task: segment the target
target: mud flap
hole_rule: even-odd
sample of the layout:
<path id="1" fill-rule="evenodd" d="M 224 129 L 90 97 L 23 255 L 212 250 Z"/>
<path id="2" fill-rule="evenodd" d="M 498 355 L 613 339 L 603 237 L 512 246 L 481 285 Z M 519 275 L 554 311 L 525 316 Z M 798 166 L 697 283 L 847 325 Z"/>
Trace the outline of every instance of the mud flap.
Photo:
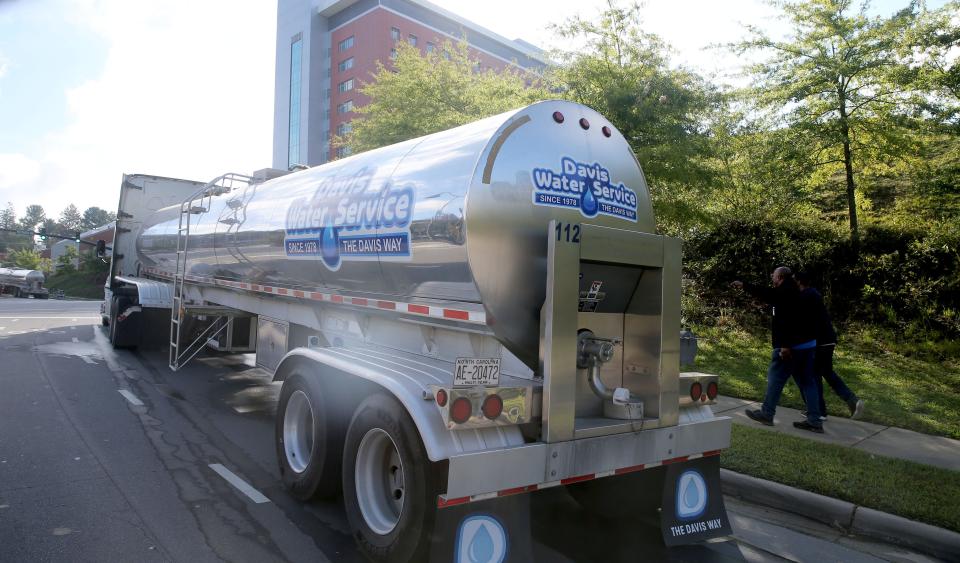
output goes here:
<path id="1" fill-rule="evenodd" d="M 438 563 L 516 563 L 532 561 L 530 514 L 530 494 L 520 494 L 438 509 L 435 522 L 431 545 L 430 561 Z"/>
<path id="2" fill-rule="evenodd" d="M 661 529 L 664 541 L 667 546 L 685 545 L 732 534 L 722 495 L 720 476 L 719 456 L 710 456 L 668 466 L 664 484 L 661 517 Z"/>

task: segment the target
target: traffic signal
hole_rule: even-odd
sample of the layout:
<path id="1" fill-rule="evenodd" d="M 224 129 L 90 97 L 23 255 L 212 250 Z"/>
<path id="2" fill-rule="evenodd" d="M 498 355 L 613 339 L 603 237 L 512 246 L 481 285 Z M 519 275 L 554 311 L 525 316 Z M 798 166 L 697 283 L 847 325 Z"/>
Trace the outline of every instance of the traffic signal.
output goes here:
<path id="1" fill-rule="evenodd" d="M 81 241 L 81 234 L 79 231 L 75 231 L 75 235 L 74 238 L 75 242 L 80 243 Z"/>
<path id="2" fill-rule="evenodd" d="M 39 231 L 39 237 L 41 241 L 45 241 L 47 238 L 47 233 L 46 228 L 40 228 Z"/>

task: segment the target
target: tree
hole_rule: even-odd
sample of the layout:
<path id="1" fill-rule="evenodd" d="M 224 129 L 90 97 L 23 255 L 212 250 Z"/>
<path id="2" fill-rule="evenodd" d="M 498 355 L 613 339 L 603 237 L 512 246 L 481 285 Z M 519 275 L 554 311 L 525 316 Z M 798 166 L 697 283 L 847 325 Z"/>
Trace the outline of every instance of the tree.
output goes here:
<path id="1" fill-rule="evenodd" d="M 46 220 L 45 212 L 42 206 L 38 205 L 30 205 L 26 208 L 24 216 L 20 221 L 20 229 L 27 231 L 33 231 Z"/>
<path id="2" fill-rule="evenodd" d="M 17 225 L 15 208 L 11 202 L 8 202 L 7 206 L 0 214 L 0 228 L 7 229 L 17 229 Z"/>
<path id="3" fill-rule="evenodd" d="M 78 253 L 76 247 L 72 244 L 68 244 L 65 248 L 64 253 L 57 258 L 56 265 L 57 272 L 71 272 L 76 271 L 78 264 Z"/>
<path id="4" fill-rule="evenodd" d="M 10 254 L 10 258 L 15 266 L 15 267 L 32 270 L 40 269 L 41 263 L 40 253 L 33 249 L 24 248 L 20 250 L 14 251 Z"/>
<path id="5" fill-rule="evenodd" d="M 585 48 L 553 52 L 552 57 L 561 63 L 550 73 L 565 97 L 599 111 L 619 129 L 636 154 L 650 186 L 659 222 L 689 222 L 696 213 L 697 202 L 711 185 L 711 171 L 703 159 L 710 153 L 709 136 L 710 114 L 720 98 L 699 76 L 686 70 L 670 68 L 669 47 L 656 35 L 644 32 L 640 5 L 635 3 L 622 6 L 615 0 L 608 0 L 606 8 L 596 19 L 571 18 L 552 28 L 572 44 L 585 44 Z"/>
<path id="6" fill-rule="evenodd" d="M 859 247 L 859 225 L 857 211 L 857 170 L 868 160 L 896 159 L 911 142 L 910 122 L 906 110 L 920 102 L 913 88 L 895 80 L 895 75 L 904 68 L 898 53 L 911 49 L 905 43 L 916 21 L 918 9 L 914 3 L 889 18 L 867 17 L 865 1 L 854 13 L 852 0 L 803 0 L 796 2 L 776 2 L 791 26 L 791 37 L 782 41 L 771 39 L 761 28 L 749 27 L 750 39 L 733 46 L 737 54 L 758 50 L 769 55 L 768 59 L 746 67 L 755 80 L 752 94 L 759 104 L 783 120 L 783 126 L 805 135 L 805 156 L 813 166 L 827 168 L 826 174 L 842 166 L 850 233 L 854 248 Z"/>
<path id="7" fill-rule="evenodd" d="M 960 11 L 960 1 L 952 0 L 938 10 L 930 11 L 921 11 L 911 40 L 905 43 L 905 48 L 917 44 L 922 45 L 922 49 L 902 49 L 901 54 L 908 64 L 901 76 L 908 82 L 929 93 L 926 99 L 927 105 L 923 108 L 936 118 L 955 127 L 960 126 L 960 58 L 956 55 L 960 47 L 960 20 L 957 16 Z"/>
<path id="8" fill-rule="evenodd" d="M 109 223 L 115 219 L 115 214 L 95 206 L 88 208 L 84 211 L 80 229 L 84 231 L 93 229 Z"/>
<path id="9" fill-rule="evenodd" d="M 371 81 L 360 87 L 360 92 L 370 98 L 370 102 L 353 110 L 361 117 L 352 121 L 352 131 L 334 139 L 334 146 L 345 146 L 355 153 L 447 129 L 538 101 L 552 96 L 537 80 L 513 70 L 497 71 L 490 69 L 479 71 L 479 61 L 471 59 L 467 44 L 446 42 L 439 48 L 427 53 L 405 43 L 398 44 L 396 57 L 391 69 L 379 63 Z"/>
<path id="10" fill-rule="evenodd" d="M 62 231 L 71 231 L 80 230 L 83 220 L 76 206 L 71 203 L 60 212 L 59 225 Z"/>

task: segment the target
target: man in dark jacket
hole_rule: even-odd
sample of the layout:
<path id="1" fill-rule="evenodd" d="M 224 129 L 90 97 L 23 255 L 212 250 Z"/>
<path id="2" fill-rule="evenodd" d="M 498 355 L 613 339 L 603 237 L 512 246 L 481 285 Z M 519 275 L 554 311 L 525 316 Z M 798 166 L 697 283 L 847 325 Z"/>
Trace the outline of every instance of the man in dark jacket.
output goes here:
<path id="1" fill-rule="evenodd" d="M 823 380 L 826 380 L 835 393 L 847 404 L 853 419 L 861 418 L 865 403 L 850 389 L 833 369 L 833 356 L 837 341 L 837 337 L 829 313 L 824 305 L 822 297 L 818 290 L 811 286 L 810 276 L 804 272 L 799 272 L 796 276 L 796 280 L 802 295 L 807 296 L 817 310 L 817 329 L 816 334 L 817 344 L 814 362 L 815 381 L 817 386 L 821 416 L 825 418 L 827 413 L 823 392 Z"/>
<path id="2" fill-rule="evenodd" d="M 731 284 L 734 288 L 743 289 L 771 306 L 772 318 L 772 339 L 773 351 L 767 375 L 767 388 L 761 409 L 745 411 L 748 417 L 760 423 L 772 426 L 777 405 L 787 380 L 792 376 L 797 383 L 808 407 L 806 420 L 793 423 L 795 427 L 818 433 L 823 433 L 821 415 L 814 376 L 813 364 L 816 345 L 816 318 L 808 297 L 801 294 L 789 268 L 781 266 L 775 269 L 771 276 L 772 288 L 736 281 Z"/>

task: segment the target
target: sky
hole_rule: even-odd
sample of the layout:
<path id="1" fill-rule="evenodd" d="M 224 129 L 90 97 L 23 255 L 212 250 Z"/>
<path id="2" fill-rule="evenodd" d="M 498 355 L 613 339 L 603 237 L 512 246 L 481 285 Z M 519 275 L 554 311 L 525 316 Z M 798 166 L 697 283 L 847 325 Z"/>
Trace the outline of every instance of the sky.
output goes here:
<path id="1" fill-rule="evenodd" d="M 276 0 L 0 0 L 0 207 L 12 201 L 20 217 L 28 204 L 41 204 L 54 219 L 71 202 L 81 210 L 94 205 L 115 212 L 123 172 L 206 180 L 227 172 L 249 173 L 271 165 Z M 646 30 L 660 36 L 674 48 L 673 61 L 722 81 L 737 71 L 738 60 L 710 46 L 742 39 L 745 24 L 759 25 L 775 36 L 787 32 L 770 6 L 761 0 L 646 0 L 643 11 Z M 565 47 L 548 26 L 576 15 L 592 18 L 606 5 L 605 0 L 432 0 L 436 4 L 508 38 L 520 38 L 544 48 Z M 907 4 L 907 0 L 875 0 L 871 11 L 886 15 Z M 928 7 L 938 8 L 944 1 L 929 0 Z"/>

